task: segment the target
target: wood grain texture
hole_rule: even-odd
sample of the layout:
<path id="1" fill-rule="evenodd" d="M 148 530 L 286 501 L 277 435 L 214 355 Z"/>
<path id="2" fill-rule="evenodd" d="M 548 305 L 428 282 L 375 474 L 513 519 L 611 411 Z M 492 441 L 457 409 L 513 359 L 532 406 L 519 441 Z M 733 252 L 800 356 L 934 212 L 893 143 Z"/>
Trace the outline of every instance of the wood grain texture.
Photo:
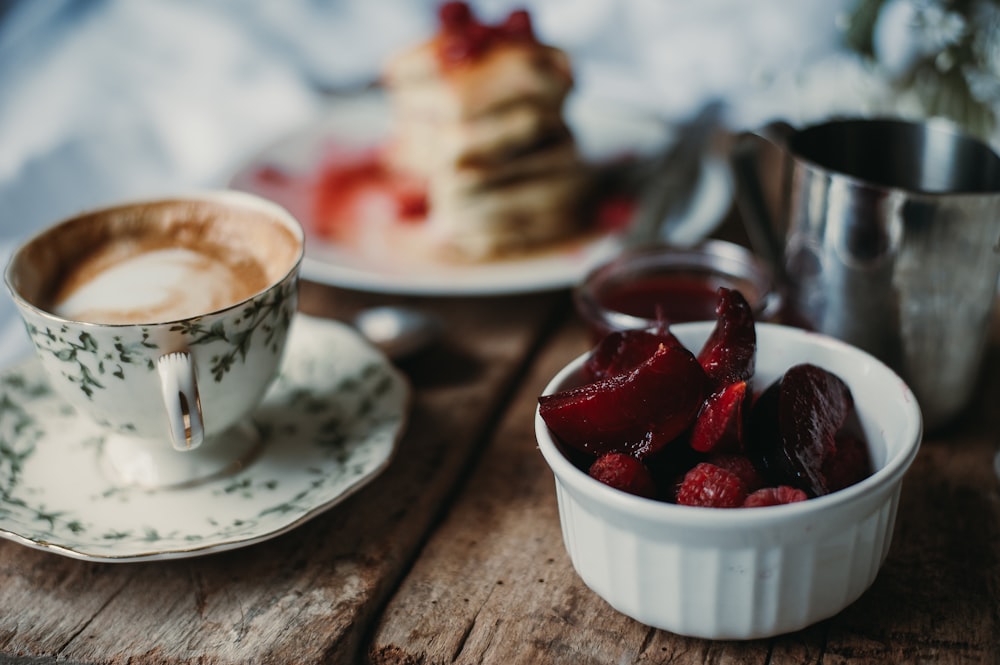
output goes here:
<path id="1" fill-rule="evenodd" d="M 30 662 L 113 663 L 354 663 L 366 628 L 411 563 L 492 426 L 538 337 L 551 323 L 557 295 L 479 300 L 406 300 L 406 304 L 432 309 L 446 321 L 446 336 L 436 347 L 402 365 L 415 389 L 409 425 L 394 461 L 380 477 L 338 506 L 285 536 L 247 548 L 194 559 L 132 564 L 87 563 L 0 541 L 0 662 L 22 657 Z M 363 305 L 399 301 L 304 284 L 302 309 L 310 314 L 345 317 Z"/>
<path id="2" fill-rule="evenodd" d="M 1000 500 L 992 460 L 999 446 L 996 432 L 1000 430 L 1000 358 L 994 350 L 989 357 L 984 384 L 967 418 L 949 431 L 930 433 L 905 481 L 893 547 L 873 587 L 838 616 L 801 631 L 769 640 L 716 642 L 681 637 L 644 626 L 616 612 L 578 580 L 563 546 L 551 473 L 535 446 L 531 420 L 538 394 L 558 369 L 587 347 L 584 333 L 572 321 L 542 350 L 465 489 L 382 615 L 368 649 L 369 662 L 381 665 L 438 665 L 454 663 L 691 663 L 766 663 L 773 665 L 799 663 L 999 663 L 1000 657 Z"/>
<path id="3" fill-rule="evenodd" d="M 538 394 L 560 367 L 587 348 L 587 337 L 571 316 L 566 293 L 495 299 L 427 299 L 369 295 L 305 284 L 302 307 L 307 313 L 345 318 L 363 306 L 399 302 L 436 311 L 446 322 L 446 336 L 436 348 L 402 364 L 415 389 L 411 421 L 396 458 L 384 474 L 334 509 L 286 535 L 252 547 L 189 560 L 135 564 L 101 564 L 75 561 L 0 540 L 0 662 L 63 663 L 382 663 L 431 665 L 441 663 L 670 663 L 763 664 L 1000 663 L 1000 492 L 992 461 L 1000 443 L 1000 357 L 996 335 L 985 364 L 982 386 L 966 417 L 949 430 L 929 434 L 904 484 L 893 548 L 874 586 L 840 615 L 792 635 L 749 642 L 715 642 L 686 638 L 648 628 L 614 611 L 579 581 L 562 546 L 552 475 L 535 445 L 532 416 Z"/>

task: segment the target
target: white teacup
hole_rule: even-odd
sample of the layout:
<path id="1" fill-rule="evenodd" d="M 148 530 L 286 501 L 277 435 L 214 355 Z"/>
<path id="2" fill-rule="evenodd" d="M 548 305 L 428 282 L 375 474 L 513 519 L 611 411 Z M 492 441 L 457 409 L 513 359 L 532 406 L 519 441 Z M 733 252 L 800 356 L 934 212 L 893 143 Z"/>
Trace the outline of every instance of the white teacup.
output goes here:
<path id="1" fill-rule="evenodd" d="M 159 487 L 195 481 L 248 461 L 260 438 L 244 421 L 277 376 L 289 327 L 297 307 L 299 270 L 304 246 L 302 227 L 285 209 L 252 195 L 231 191 L 217 191 L 169 199 L 131 203 L 81 214 L 43 231 L 13 253 L 4 278 L 53 386 L 75 408 L 108 428 L 101 455 L 117 481 Z"/>

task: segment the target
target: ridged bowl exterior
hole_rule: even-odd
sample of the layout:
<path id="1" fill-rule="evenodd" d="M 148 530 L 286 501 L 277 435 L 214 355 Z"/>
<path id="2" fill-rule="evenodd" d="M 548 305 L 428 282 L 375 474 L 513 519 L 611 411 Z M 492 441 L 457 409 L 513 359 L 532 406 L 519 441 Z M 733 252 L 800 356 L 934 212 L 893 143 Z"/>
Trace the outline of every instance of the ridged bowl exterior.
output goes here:
<path id="1" fill-rule="evenodd" d="M 795 504 L 749 509 L 717 509 L 680 506 L 628 495 L 593 480 L 567 460 L 536 413 L 536 431 L 541 451 L 554 472 L 563 538 L 574 567 L 584 582 L 617 610 L 645 624 L 683 635 L 714 639 L 756 639 L 798 630 L 837 613 L 857 599 L 873 582 L 889 551 L 904 473 L 916 455 L 921 436 L 921 416 L 914 397 L 901 379 L 871 356 L 835 340 L 792 328 L 758 323 L 757 390 L 763 389 L 795 363 L 812 362 L 835 372 L 850 385 L 871 446 L 877 472 L 860 483 L 830 495 Z M 695 353 L 713 326 L 709 322 L 674 326 L 672 331 Z M 546 389 L 547 393 L 572 384 L 584 359 L 580 357 L 557 375 Z"/>

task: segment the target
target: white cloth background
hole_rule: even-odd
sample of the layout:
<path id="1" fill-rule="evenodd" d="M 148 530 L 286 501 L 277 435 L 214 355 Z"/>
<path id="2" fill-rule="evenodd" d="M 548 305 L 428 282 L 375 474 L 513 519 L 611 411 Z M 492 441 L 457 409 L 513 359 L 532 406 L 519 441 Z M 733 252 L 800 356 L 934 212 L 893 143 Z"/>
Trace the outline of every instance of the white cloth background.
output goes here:
<path id="1" fill-rule="evenodd" d="M 433 0 L 0 0 L 0 259 L 4 264 L 16 244 L 50 223 L 84 209 L 123 200 L 225 184 L 230 173 L 253 153 L 322 112 L 323 90 L 364 85 L 377 77 L 382 60 L 393 50 L 428 35 L 436 26 Z M 730 125 L 748 127 L 775 117 L 802 120 L 869 104 L 864 72 L 841 49 L 838 19 L 853 3 L 848 0 L 699 0 L 540 0 L 516 4 L 506 0 L 483 0 L 472 3 L 483 18 L 497 18 L 518 5 L 531 9 L 539 36 L 568 50 L 574 59 L 579 89 L 657 110 L 669 118 L 684 118 L 710 98 L 728 101 Z M 5 289 L 0 298 L 0 368 L 27 353 L 27 340 Z"/>

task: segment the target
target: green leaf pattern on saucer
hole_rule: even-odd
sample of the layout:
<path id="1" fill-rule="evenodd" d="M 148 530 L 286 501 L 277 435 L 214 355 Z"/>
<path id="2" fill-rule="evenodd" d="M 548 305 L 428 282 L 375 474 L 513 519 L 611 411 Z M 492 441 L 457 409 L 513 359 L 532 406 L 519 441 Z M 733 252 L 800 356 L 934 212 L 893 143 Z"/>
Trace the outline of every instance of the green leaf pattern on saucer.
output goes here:
<path id="1" fill-rule="evenodd" d="M 82 559 L 125 561 L 193 556 L 248 545 L 282 533 L 337 503 L 377 475 L 389 463 L 405 425 L 410 395 L 409 383 L 381 354 L 340 323 L 299 315 L 294 320 L 280 375 L 252 417 L 266 444 L 257 458 L 241 471 L 187 488 L 151 491 L 114 485 L 100 470 L 99 459 L 104 430 L 66 405 L 50 387 L 37 359 L 0 373 L 0 536 L 35 547 Z"/>

